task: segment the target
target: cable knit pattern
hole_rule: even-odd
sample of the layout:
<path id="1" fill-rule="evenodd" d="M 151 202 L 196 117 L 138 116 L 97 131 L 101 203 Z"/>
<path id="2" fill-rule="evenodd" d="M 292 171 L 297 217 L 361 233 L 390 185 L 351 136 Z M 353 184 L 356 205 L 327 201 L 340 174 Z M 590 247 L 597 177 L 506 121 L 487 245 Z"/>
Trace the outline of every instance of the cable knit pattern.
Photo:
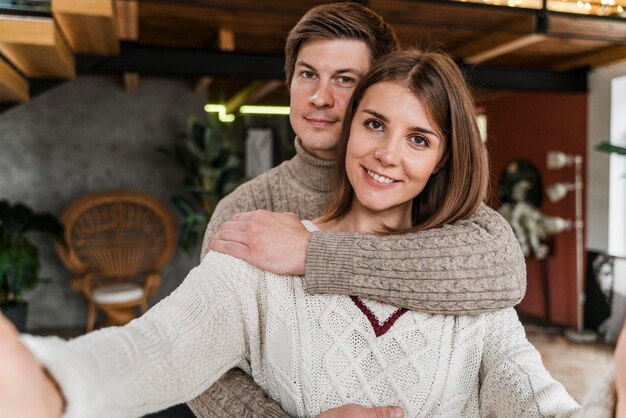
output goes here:
<path id="1" fill-rule="evenodd" d="M 473 314 L 513 306 L 524 296 L 526 285 L 526 272 L 522 253 L 512 231 L 506 222 L 498 213 L 484 205 L 471 218 L 447 226 L 402 237 L 378 238 L 361 234 L 313 234 L 308 247 L 304 280 L 307 290 L 312 293 L 354 295 L 378 299 L 399 306 L 430 313 Z M 208 252 L 208 241 L 224 222 L 237 213 L 261 209 L 277 212 L 294 212 L 304 220 L 319 217 L 325 208 L 332 189 L 332 162 L 314 157 L 302 148 L 300 141 L 295 139 L 296 156 L 241 186 L 219 203 L 206 230 L 202 250 L 202 257 Z M 237 393 L 233 382 L 229 382 L 230 376 L 226 374 L 208 391 L 188 404 L 198 416 L 212 417 L 222 410 L 246 410 L 248 414 L 255 414 L 262 408 L 268 416 L 273 416 L 277 406 L 259 392 L 247 402 L 242 395 L 255 389 L 250 382 Z M 238 412 L 232 416 L 244 416 Z"/>
<path id="2" fill-rule="evenodd" d="M 484 205 L 471 218 L 438 228 L 404 236 L 384 236 L 373 239 L 369 234 L 314 233 L 309 243 L 306 266 L 307 290 L 311 292 L 348 295 L 356 293 L 363 294 L 392 304 L 430 313 L 464 314 L 485 312 L 512 306 L 523 297 L 525 289 L 525 267 L 522 253 L 509 225 L 494 211 Z"/>
<path id="3" fill-rule="evenodd" d="M 193 398 L 233 366 L 242 367 L 291 416 L 313 416 L 325 410 L 350 402 L 366 405 L 401 405 L 410 417 L 505 417 L 580 416 L 577 404 L 543 367 L 538 353 L 528 341 L 513 309 L 473 316 L 429 315 L 410 311 L 401 316 L 384 335 L 376 338 L 369 321 L 349 297 L 307 294 L 300 278 L 267 273 L 228 255 L 210 252 L 178 289 L 143 316 L 124 327 L 107 328 L 67 342 L 54 338 L 23 336 L 23 341 L 59 383 L 67 400 L 66 418 L 140 416 Z"/>
<path id="4" fill-rule="evenodd" d="M 259 417 L 274 418 L 288 417 L 275 401 L 266 396 L 264 392 L 257 386 L 249 376 L 239 369 L 234 369 L 229 371 L 205 392 L 204 396 L 198 396 L 187 404 L 196 416 L 211 418 L 238 417 L 245 418 L 255 418 Z"/>
<path id="5" fill-rule="evenodd" d="M 526 290 L 526 273 L 523 254 L 508 223 L 494 210 L 484 205 L 469 219 L 418 233 L 399 236 L 374 237 L 370 234 L 346 233 L 314 233 L 308 245 L 305 270 L 305 287 L 311 293 L 353 295 L 380 300 L 398 306 L 429 313 L 475 314 L 513 306 L 521 300 Z M 261 209 L 277 212 L 294 212 L 302 219 L 314 219 L 323 212 L 331 192 L 332 162 L 314 157 L 305 151 L 296 138 L 296 157 L 241 186 L 219 203 L 205 234 L 202 255 L 207 254 L 210 238 L 226 220 L 236 213 Z"/>

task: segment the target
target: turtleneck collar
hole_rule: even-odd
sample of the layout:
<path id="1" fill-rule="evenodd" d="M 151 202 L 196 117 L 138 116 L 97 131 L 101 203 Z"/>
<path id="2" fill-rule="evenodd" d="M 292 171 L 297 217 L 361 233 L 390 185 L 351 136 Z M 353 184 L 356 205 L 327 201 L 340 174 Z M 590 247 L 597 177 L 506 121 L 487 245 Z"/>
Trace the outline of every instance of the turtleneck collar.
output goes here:
<path id="1" fill-rule="evenodd" d="M 290 173 L 295 179 L 306 187 L 317 191 L 328 192 L 332 190 L 333 184 L 332 180 L 334 160 L 328 160 L 322 159 L 313 155 L 304 149 L 299 138 L 296 137 L 295 142 L 296 155 L 287 163 L 288 169 Z"/>

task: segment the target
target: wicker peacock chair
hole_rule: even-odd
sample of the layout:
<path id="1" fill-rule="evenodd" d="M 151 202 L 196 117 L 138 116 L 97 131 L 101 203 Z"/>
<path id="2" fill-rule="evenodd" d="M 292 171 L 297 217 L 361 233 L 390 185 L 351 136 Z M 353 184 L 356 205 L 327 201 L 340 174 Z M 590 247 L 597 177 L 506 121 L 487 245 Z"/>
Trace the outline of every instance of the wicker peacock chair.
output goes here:
<path id="1" fill-rule="evenodd" d="M 164 204 L 150 195 L 133 191 L 112 191 L 87 194 L 72 202 L 61 215 L 61 221 L 65 227 L 65 239 L 67 246 L 57 245 L 57 250 L 63 262 L 73 275 L 72 287 L 85 296 L 89 304 L 87 331 L 93 330 L 96 318 L 96 309 L 102 310 L 107 316 L 106 325 L 121 325 L 134 318 L 138 307 L 144 312 L 148 309 L 147 299 L 156 293 L 161 282 L 160 270 L 169 262 L 176 248 L 176 233 L 175 218 Z"/>

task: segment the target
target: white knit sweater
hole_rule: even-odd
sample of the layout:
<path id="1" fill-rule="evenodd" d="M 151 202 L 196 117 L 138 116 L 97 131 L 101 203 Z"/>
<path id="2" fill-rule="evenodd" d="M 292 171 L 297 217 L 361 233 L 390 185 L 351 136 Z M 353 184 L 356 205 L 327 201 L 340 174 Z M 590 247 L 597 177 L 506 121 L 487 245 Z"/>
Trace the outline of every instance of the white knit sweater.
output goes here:
<path id="1" fill-rule="evenodd" d="M 397 309 L 377 302 L 354 300 L 347 296 L 306 295 L 300 278 L 264 272 L 240 260 L 223 254 L 210 252 L 199 266 L 193 269 L 180 287 L 141 318 L 124 327 L 107 328 L 67 342 L 54 337 L 22 336 L 23 340 L 58 382 L 67 400 L 66 418 L 140 416 L 195 397 L 231 368 L 241 367 L 254 377 L 255 381 L 292 416 L 312 416 L 333 407 L 352 402 L 367 406 L 382 405 L 401 405 L 410 417 L 508 417 L 572 416 L 579 413 L 578 405 L 543 367 L 539 354 L 528 341 L 513 309 L 477 316 L 427 315 L 409 311 L 401 314 L 385 333 L 377 337 L 372 322 L 364 313 L 374 314 L 381 323 Z"/>

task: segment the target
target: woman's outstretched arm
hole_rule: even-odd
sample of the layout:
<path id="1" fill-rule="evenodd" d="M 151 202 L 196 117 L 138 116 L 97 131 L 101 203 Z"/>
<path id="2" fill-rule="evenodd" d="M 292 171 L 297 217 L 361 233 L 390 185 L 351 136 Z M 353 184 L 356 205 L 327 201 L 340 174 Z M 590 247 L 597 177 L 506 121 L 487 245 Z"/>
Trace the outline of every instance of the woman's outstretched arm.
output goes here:
<path id="1" fill-rule="evenodd" d="M 193 398 L 204 390 L 230 368 L 245 365 L 248 343 L 246 339 L 258 326 L 255 292 L 254 287 L 262 273 L 250 265 L 222 254 L 210 253 L 201 265 L 191 271 L 180 287 L 140 318 L 123 327 L 106 328 L 69 341 L 53 337 L 48 338 L 23 336 L 22 341 L 56 381 L 66 402 L 65 417 L 132 417 L 141 416 Z"/>

